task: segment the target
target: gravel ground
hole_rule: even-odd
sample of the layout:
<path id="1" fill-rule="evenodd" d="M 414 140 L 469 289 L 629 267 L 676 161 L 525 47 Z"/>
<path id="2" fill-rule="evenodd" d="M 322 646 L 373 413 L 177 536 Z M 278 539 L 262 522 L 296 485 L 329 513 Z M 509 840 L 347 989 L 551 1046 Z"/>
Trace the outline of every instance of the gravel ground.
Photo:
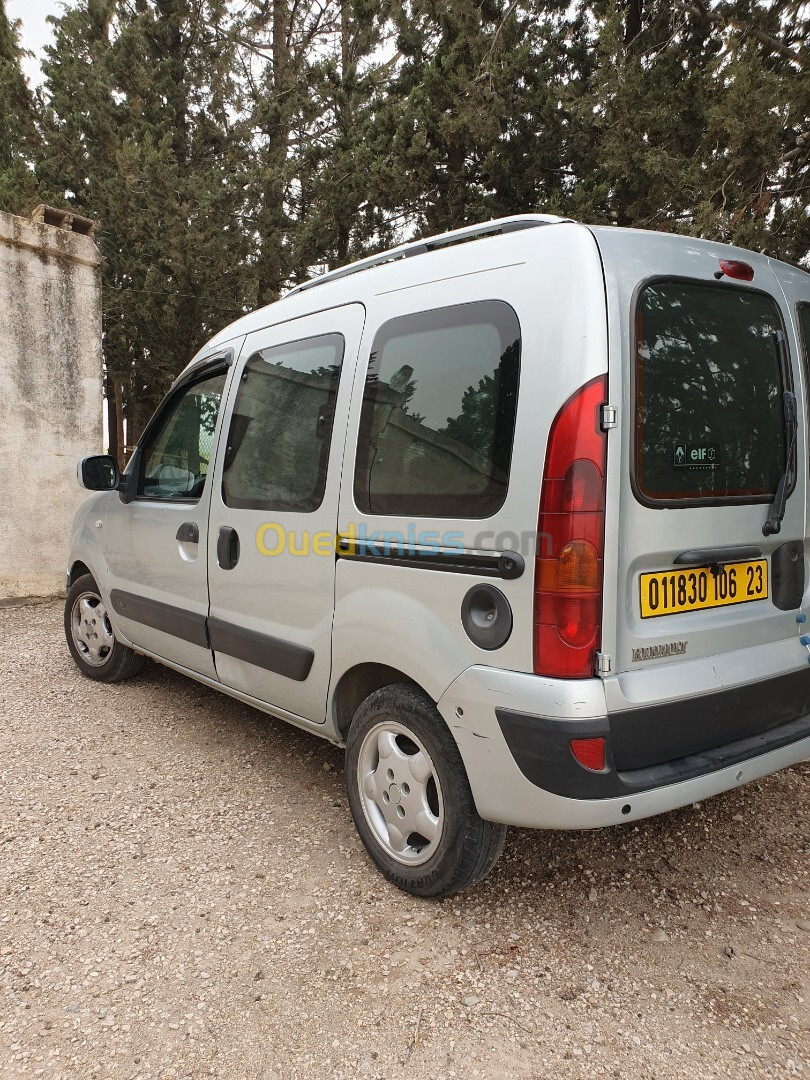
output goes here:
<path id="1" fill-rule="evenodd" d="M 5 1077 L 416 1077 L 652 1078 L 810 1076 L 810 894 L 810 766 L 802 765 L 709 802 L 652 820 L 587 834 L 550 834 L 513 830 L 494 873 L 473 891 L 440 903 L 413 900 L 388 885 L 367 860 L 350 818 L 342 781 L 342 754 L 329 745 L 153 664 L 132 682 L 104 688 L 79 676 L 62 641 L 60 604 L 0 609 L 0 1073 Z"/>

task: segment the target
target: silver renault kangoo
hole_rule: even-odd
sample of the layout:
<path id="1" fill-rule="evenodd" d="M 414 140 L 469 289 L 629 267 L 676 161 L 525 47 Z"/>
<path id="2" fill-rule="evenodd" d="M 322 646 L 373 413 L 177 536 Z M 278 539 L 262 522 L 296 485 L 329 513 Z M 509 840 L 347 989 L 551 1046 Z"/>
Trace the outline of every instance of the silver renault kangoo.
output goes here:
<path id="1" fill-rule="evenodd" d="M 92 492 L 76 514 L 67 569 L 66 638 L 76 664 L 87 677 L 111 683 L 136 673 L 144 655 L 277 717 L 344 745 L 349 806 L 368 855 L 391 882 L 417 896 L 444 897 L 481 879 L 499 858 L 508 825 L 579 830 L 636 821 L 741 785 L 810 756 L 810 635 L 807 585 L 809 274 L 756 253 L 690 237 L 602 227 L 539 215 L 506 219 L 409 244 L 307 282 L 220 332 L 188 365 L 155 413 L 121 476 L 112 457 L 92 456 L 79 463 L 79 481 Z"/>

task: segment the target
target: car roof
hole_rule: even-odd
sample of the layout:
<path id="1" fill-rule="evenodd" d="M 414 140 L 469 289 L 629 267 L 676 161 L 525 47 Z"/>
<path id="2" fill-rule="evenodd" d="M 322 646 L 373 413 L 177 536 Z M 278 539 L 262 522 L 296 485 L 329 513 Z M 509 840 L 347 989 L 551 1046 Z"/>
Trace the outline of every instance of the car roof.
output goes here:
<path id="1" fill-rule="evenodd" d="M 188 367 L 225 348 L 229 342 L 260 329 L 301 317 L 310 313 L 361 301 L 363 295 L 406 288 L 415 282 L 424 282 L 425 259 L 430 255 L 435 261 L 439 279 L 477 271 L 482 263 L 491 268 L 500 255 L 529 251 L 534 242 L 533 231 L 541 227 L 560 227 L 586 229 L 592 233 L 598 244 L 603 240 L 607 249 L 655 237 L 663 243 L 698 246 L 712 252 L 720 250 L 729 257 L 767 260 L 779 278 L 800 275 L 810 281 L 810 275 L 791 265 L 748 250 L 712 240 L 668 232 L 603 225 L 586 225 L 564 217 L 541 214 L 525 214 L 490 221 L 400 245 L 382 253 L 316 276 L 294 287 L 278 300 L 242 316 L 218 332 L 193 358 Z"/>

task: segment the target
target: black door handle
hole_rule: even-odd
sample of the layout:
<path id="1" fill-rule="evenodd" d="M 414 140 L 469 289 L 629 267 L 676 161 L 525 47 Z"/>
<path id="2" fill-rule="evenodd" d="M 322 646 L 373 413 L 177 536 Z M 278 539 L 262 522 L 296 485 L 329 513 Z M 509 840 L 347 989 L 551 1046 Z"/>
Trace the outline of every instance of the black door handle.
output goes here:
<path id="1" fill-rule="evenodd" d="M 738 545 L 736 546 L 696 549 L 685 551 L 676 556 L 673 561 L 675 565 L 706 564 L 717 564 L 725 562 L 753 560 L 762 557 L 762 551 L 758 546 Z"/>
<path id="2" fill-rule="evenodd" d="M 217 560 L 220 568 L 228 570 L 234 568 L 238 561 L 240 552 L 239 539 L 236 530 L 228 526 L 221 526 L 219 532 L 217 546 Z"/>
<path id="3" fill-rule="evenodd" d="M 179 542 L 199 544 L 199 529 L 197 523 L 193 522 L 185 522 L 177 529 L 176 538 Z"/>

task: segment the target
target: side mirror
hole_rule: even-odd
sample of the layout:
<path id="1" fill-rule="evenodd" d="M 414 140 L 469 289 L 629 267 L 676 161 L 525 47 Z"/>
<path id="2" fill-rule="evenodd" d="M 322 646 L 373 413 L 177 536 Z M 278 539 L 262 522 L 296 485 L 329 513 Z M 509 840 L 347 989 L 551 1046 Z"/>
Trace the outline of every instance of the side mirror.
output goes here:
<path id="1" fill-rule="evenodd" d="M 77 475 L 80 486 L 91 491 L 97 491 L 114 490 L 119 484 L 119 473 L 117 464 L 114 458 L 108 455 L 93 455 L 81 459 L 78 464 Z"/>

